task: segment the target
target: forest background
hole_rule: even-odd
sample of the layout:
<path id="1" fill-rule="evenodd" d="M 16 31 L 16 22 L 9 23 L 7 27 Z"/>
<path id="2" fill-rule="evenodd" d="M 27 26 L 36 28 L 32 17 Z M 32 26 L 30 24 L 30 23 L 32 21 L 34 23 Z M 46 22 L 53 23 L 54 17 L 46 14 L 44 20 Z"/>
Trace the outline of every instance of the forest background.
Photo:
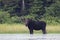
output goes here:
<path id="1" fill-rule="evenodd" d="M 0 0 L 0 31 L 2 33 L 2 32 L 7 32 L 7 33 L 14 32 L 15 33 L 15 32 L 23 32 L 23 33 L 28 31 L 19 31 L 21 29 L 21 30 L 26 27 L 23 27 L 24 25 L 22 26 L 23 28 L 20 28 L 21 24 L 24 24 L 24 21 L 23 20 L 24 18 L 32 18 L 33 20 L 42 20 L 42 21 L 45 21 L 47 23 L 49 27 L 47 27 L 48 32 L 53 32 L 54 31 L 54 33 L 60 32 L 59 30 L 60 27 L 59 26 L 55 26 L 55 25 L 60 25 L 60 0 Z M 7 30 L 2 30 L 6 28 Z M 50 27 L 50 25 L 54 25 Z M 13 31 L 11 30 L 13 28 Z M 9 29 L 10 27 L 11 29 Z M 13 26 L 11 27 L 11 26 Z M 57 29 L 55 30 L 55 29 Z M 54 30 L 52 31 L 52 30 Z M 16 31 L 14 32 L 14 31 Z M 15 25 L 15 26 L 14 26 Z M 6 26 L 6 27 L 5 26 Z M 7 27 L 8 26 L 8 27 Z M 8 29 L 7 28 L 8 28 Z M 19 29 L 20 28 L 20 29 Z M 15 30 L 16 29 L 16 30 Z"/>

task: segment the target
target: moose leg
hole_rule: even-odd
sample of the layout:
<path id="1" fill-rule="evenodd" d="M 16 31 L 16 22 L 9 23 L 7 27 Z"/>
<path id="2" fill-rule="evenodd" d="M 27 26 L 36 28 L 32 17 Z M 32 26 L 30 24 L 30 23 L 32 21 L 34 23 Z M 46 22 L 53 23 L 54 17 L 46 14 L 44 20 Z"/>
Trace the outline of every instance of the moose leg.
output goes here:
<path id="1" fill-rule="evenodd" d="M 33 30 L 30 29 L 29 32 L 30 30 L 30 34 L 33 34 Z"/>
<path id="2" fill-rule="evenodd" d="M 46 34 L 46 29 L 41 31 L 44 33 L 42 34 Z"/>

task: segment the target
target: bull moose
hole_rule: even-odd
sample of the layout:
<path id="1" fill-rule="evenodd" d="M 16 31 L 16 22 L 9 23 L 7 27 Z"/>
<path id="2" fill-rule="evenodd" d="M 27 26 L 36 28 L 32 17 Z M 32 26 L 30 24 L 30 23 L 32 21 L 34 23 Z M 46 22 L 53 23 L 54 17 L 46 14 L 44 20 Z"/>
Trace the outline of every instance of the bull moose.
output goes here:
<path id="1" fill-rule="evenodd" d="M 42 30 L 43 34 L 46 34 L 46 23 L 43 21 L 37 21 L 30 19 L 26 19 L 25 23 L 26 21 L 26 24 L 27 28 L 28 27 L 30 34 L 33 34 L 33 30 Z"/>

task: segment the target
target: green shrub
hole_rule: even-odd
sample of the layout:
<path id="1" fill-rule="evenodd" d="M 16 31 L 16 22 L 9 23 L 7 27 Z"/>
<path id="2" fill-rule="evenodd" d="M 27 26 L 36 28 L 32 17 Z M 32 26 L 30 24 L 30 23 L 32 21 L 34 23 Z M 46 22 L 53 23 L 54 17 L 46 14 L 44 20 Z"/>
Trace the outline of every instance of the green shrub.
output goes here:
<path id="1" fill-rule="evenodd" d="M 21 23 L 21 21 L 20 17 L 16 16 L 15 16 L 11 17 L 12 24 L 13 23 Z"/>
<path id="2" fill-rule="evenodd" d="M 8 22 L 10 18 L 10 14 L 8 12 L 4 11 L 1 11 L 0 9 L 0 23 L 3 23 Z"/>

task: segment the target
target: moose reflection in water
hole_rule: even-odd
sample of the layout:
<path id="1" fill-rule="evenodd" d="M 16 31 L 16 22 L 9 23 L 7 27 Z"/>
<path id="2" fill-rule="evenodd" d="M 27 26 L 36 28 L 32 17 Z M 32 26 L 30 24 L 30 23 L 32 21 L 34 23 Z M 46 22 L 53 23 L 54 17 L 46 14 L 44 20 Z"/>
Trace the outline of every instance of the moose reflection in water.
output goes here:
<path id="1" fill-rule="evenodd" d="M 43 34 L 46 34 L 46 23 L 43 21 L 36 21 L 28 18 L 28 19 L 25 20 L 26 26 L 28 27 L 30 34 L 33 34 L 33 30 L 42 30 Z"/>

